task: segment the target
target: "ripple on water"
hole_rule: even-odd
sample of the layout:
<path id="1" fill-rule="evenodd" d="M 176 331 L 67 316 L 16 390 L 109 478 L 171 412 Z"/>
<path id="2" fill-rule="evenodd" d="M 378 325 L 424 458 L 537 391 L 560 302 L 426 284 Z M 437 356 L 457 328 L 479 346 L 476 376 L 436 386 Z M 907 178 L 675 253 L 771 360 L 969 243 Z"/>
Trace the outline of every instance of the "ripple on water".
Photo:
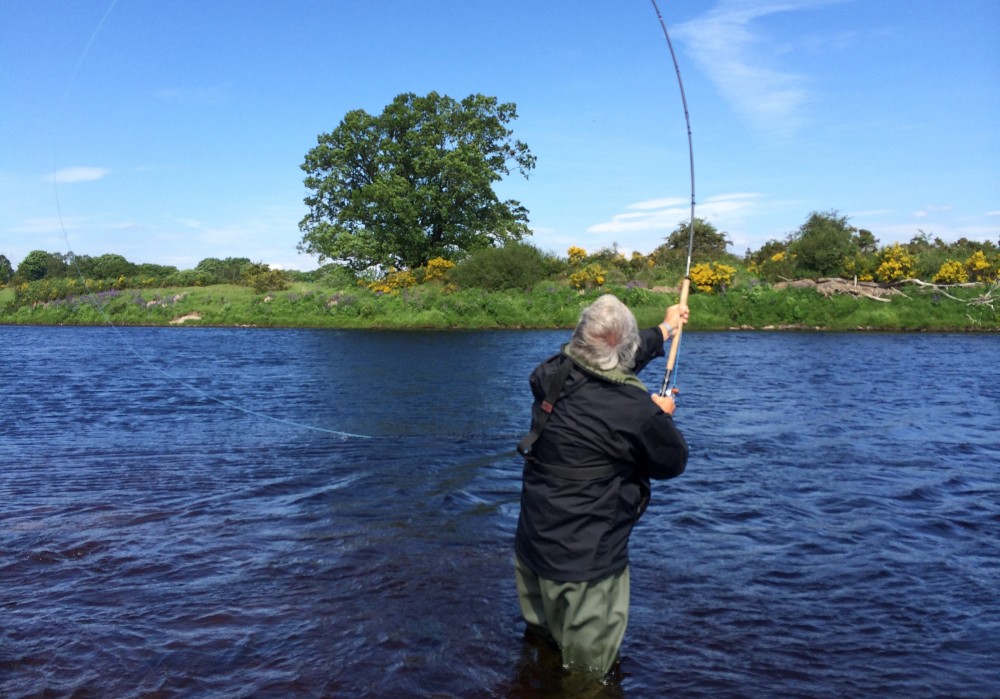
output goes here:
<path id="1" fill-rule="evenodd" d="M 535 362 L 565 340 L 564 333 L 332 333 L 309 331 L 126 331 L 160 363 L 264 414 L 370 435 L 372 439 L 352 440 L 247 416 L 121 364 L 119 342 L 111 331 L 68 329 L 0 328 L 0 344 L 13 342 L 19 370 L 5 375 L 18 420 L 0 414 L 0 499 L 0 696 L 578 696 L 543 651 L 522 641 L 509 545 L 518 512 L 520 464 L 511 451 L 526 420 L 525 378 Z M 1000 684 L 1000 612 L 994 602 L 1000 585 L 1000 490 L 995 421 L 999 390 L 938 359 L 961 351 L 986 367 L 1000 360 L 998 345 L 967 336 L 694 334 L 689 338 L 704 361 L 686 360 L 679 423 L 692 446 L 689 470 L 675 481 L 654 484 L 654 500 L 632 539 L 632 617 L 624 648 L 623 683 L 596 696 L 990 696 Z M 959 391 L 933 396 L 933 413 L 908 409 L 914 385 L 934 382 L 936 370 Z M 891 369 L 891 379 L 869 380 L 852 365 L 856 356 Z M 405 372 L 386 372 L 403 345 L 411 350 Z M 392 412 L 370 396 L 393 396 Z"/>

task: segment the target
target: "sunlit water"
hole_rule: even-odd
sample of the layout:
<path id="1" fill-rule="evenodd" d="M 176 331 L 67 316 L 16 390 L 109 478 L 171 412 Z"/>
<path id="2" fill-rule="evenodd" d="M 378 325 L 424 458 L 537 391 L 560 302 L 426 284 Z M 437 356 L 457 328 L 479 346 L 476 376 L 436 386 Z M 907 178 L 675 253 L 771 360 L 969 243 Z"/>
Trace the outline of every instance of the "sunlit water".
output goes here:
<path id="1" fill-rule="evenodd" d="M 567 332 L 475 332 L 429 333 L 224 329 L 0 328 L 0 697 L 509 697 L 578 696 L 546 654 L 523 642 L 513 583 L 511 541 L 518 511 L 520 464 L 512 450 L 529 417 L 527 374 L 565 339 Z M 679 424 L 692 446 L 686 474 L 654 487 L 654 501 L 632 539 L 632 611 L 619 686 L 596 688 L 595 697 L 834 696 L 1000 696 L 1000 337 L 981 335 L 702 334 L 686 333 L 679 368 Z M 643 376 L 658 385 L 662 359 Z"/>

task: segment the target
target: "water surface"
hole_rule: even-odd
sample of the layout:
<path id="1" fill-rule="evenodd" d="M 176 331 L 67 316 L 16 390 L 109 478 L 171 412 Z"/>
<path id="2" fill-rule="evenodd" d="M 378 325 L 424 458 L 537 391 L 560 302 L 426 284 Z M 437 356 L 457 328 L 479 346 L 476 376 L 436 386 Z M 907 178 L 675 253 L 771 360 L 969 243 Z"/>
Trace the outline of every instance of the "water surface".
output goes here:
<path id="1" fill-rule="evenodd" d="M 566 339 L 566 332 L 355 332 L 310 330 L 47 328 L 0 327 L 0 696 L 534 697 L 574 695 L 536 650 L 523 642 L 512 577 L 511 539 L 517 518 L 520 464 L 512 448 L 528 424 L 527 374 Z M 632 540 L 632 616 L 623 651 L 624 679 L 596 696 L 995 696 L 1000 693 L 1000 437 L 999 340 L 981 335 L 686 333 L 678 373 L 682 394 L 677 419 L 692 448 L 688 472 L 654 488 L 654 501 Z M 657 386 L 662 359 L 642 377 Z"/>

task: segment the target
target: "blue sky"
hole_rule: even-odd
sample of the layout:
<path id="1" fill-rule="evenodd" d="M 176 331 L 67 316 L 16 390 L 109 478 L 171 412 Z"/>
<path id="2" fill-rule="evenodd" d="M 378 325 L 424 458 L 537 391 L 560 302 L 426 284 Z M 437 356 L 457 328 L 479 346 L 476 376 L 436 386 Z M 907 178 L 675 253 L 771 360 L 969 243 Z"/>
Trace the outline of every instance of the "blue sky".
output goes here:
<path id="1" fill-rule="evenodd" d="M 675 73 L 657 17 L 649 0 L 492 0 L 290 0 L 257 4 L 232 0 L 0 0 L 0 251 L 16 266 L 31 249 L 93 255 L 116 252 L 132 260 L 190 268 L 206 257 L 245 257 L 288 269 L 313 269 L 319 261 L 297 252 L 305 192 L 300 164 L 320 133 L 334 130 L 345 113 L 359 107 L 376 114 L 399 93 L 490 94 L 519 107 L 513 130 L 539 160 L 529 180 L 514 174 L 496 188 L 502 198 L 518 198 L 529 210 L 534 244 L 562 255 L 573 244 L 591 251 L 616 243 L 622 251 L 650 252 L 688 216 L 690 201 L 687 136 Z M 945 239 L 1000 240 L 1000 1 L 976 0 L 658 0 L 679 59 L 693 130 L 697 213 L 728 233 L 738 254 L 794 232 L 813 211 L 835 210 L 885 243 L 906 242 L 921 231 Z"/>

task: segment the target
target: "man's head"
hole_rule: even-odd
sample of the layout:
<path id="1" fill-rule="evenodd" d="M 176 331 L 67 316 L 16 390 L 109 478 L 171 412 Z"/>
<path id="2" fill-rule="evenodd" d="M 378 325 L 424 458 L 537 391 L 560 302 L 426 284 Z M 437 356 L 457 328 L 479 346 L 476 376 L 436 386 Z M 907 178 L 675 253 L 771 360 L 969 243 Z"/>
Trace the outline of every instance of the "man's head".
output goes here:
<path id="1" fill-rule="evenodd" d="M 585 362 L 603 370 L 610 370 L 619 366 L 630 370 L 635 364 L 635 355 L 640 343 L 637 323 L 633 314 L 619 299 L 612 295 L 607 294 L 600 297 L 581 312 L 580 320 L 570 340 L 570 351 Z"/>

